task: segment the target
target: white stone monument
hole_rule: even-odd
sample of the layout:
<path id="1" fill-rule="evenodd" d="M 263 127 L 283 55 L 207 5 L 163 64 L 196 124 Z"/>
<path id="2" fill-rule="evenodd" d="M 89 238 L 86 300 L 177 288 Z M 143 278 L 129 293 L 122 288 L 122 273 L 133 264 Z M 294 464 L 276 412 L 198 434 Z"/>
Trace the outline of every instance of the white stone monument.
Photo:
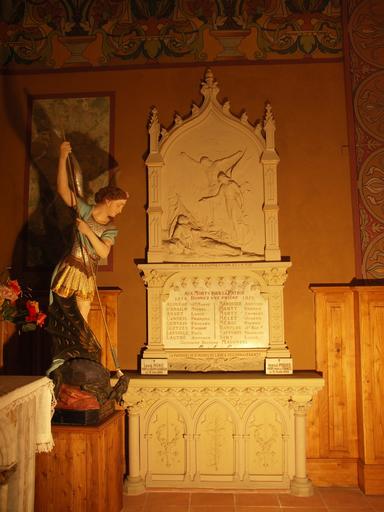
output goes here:
<path id="1" fill-rule="evenodd" d="M 148 170 L 148 242 L 147 263 L 139 265 L 147 290 L 148 339 L 142 358 L 142 373 L 164 373 L 168 370 L 197 371 L 219 371 L 265 370 L 269 373 L 292 373 L 292 360 L 284 338 L 283 287 L 290 262 L 281 260 L 278 233 L 277 171 L 279 159 L 275 149 L 275 124 L 271 107 L 267 104 L 263 121 L 254 126 L 250 124 L 245 112 L 239 117 L 232 115 L 228 100 L 222 105 L 217 99 L 219 88 L 209 70 L 200 88 L 204 101 L 200 107 L 193 105 L 191 114 L 185 119 L 176 114 L 173 127 L 168 131 L 160 126 L 157 110 L 153 109 L 149 128 L 150 150 L 146 163 Z"/>
<path id="2" fill-rule="evenodd" d="M 276 175 L 278 159 L 274 142 L 275 124 L 269 104 L 262 123 L 252 126 L 245 113 L 239 118 L 231 114 L 228 101 L 222 105 L 216 99 L 219 90 L 209 70 L 201 89 L 204 100 L 201 107 L 193 106 L 191 115 L 184 119 L 177 115 L 171 131 L 161 129 L 156 110 L 152 112 L 150 127 L 150 151 L 147 159 L 149 192 L 148 205 L 149 233 L 147 263 L 139 265 L 147 290 L 148 338 L 141 360 L 141 375 L 132 374 L 124 397 L 129 419 L 129 473 L 125 482 L 125 493 L 137 494 L 154 487 L 176 488 L 289 489 L 297 496 L 310 496 L 314 491 L 306 471 L 306 412 L 314 394 L 325 384 L 316 372 L 292 374 L 292 360 L 285 342 L 283 311 L 283 287 L 290 262 L 282 261 L 278 239 L 278 213 Z M 279 375 L 263 375 L 262 369 Z"/>

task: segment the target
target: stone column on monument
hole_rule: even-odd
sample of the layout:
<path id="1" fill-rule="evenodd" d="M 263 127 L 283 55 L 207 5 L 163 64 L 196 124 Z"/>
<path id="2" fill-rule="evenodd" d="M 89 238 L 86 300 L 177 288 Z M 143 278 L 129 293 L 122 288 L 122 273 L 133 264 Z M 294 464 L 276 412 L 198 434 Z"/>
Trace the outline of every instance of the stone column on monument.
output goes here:
<path id="1" fill-rule="evenodd" d="M 140 473 L 140 404 L 129 405 L 127 409 L 128 413 L 128 448 L 129 452 L 128 461 L 129 466 L 128 469 L 128 475 L 125 480 L 124 485 L 124 492 L 129 495 L 142 494 L 145 490 L 145 485 Z"/>
<path id="2" fill-rule="evenodd" d="M 311 404 L 311 397 L 305 397 L 293 397 L 292 404 L 294 410 L 295 454 L 295 474 L 291 484 L 291 493 L 296 496 L 309 496 L 313 495 L 313 484 L 307 475 L 306 462 L 306 419 L 307 411 Z"/>
<path id="3" fill-rule="evenodd" d="M 167 358 L 162 341 L 161 308 L 161 292 L 166 280 L 165 275 L 159 271 L 149 268 L 147 272 L 143 271 L 143 279 L 147 287 L 147 295 L 148 313 L 148 344 L 143 354 L 143 358 Z"/>

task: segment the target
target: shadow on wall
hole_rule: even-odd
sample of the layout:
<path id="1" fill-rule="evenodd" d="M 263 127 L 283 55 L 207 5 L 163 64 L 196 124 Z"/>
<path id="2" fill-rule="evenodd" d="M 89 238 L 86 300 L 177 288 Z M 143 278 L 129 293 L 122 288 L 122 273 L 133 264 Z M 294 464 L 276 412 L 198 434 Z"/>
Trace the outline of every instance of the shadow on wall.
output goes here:
<path id="1" fill-rule="evenodd" d="M 32 299 L 38 300 L 44 313 L 48 311 L 50 281 L 53 270 L 61 258 L 70 250 L 74 237 L 74 228 L 75 212 L 66 205 L 56 191 L 56 173 L 60 145 L 63 139 L 45 111 L 37 103 L 34 107 L 33 117 L 29 124 L 25 151 L 26 159 L 25 187 L 26 221 L 15 239 L 10 266 L 10 277 L 32 290 Z M 43 375 L 51 362 L 50 345 L 50 337 L 44 328 L 32 332 L 11 334 L 4 345 L 4 367 L 0 371 L 7 374 Z M 96 183 L 98 187 L 110 184 L 115 184 L 117 164 L 112 155 L 101 148 L 98 141 L 84 132 L 67 130 L 66 139 L 70 141 L 82 173 L 84 198 L 88 200 L 92 198 L 92 189 L 89 184 Z M 12 76 L 4 76 L 4 103 L 9 124 L 23 144 L 25 143 L 26 123 L 20 98 L 17 94 L 17 88 Z M 31 100 L 26 93 L 24 100 Z M 106 182 L 99 181 L 103 175 Z M 33 113 L 30 109 L 29 116 Z"/>
<path id="2" fill-rule="evenodd" d="M 3 348 L 3 357 L 4 365 L 0 370 L 0 374 L 11 375 L 45 375 L 52 361 L 51 350 L 51 341 L 50 336 L 44 328 L 39 328 L 35 331 L 18 333 L 17 331 L 9 337 Z"/>

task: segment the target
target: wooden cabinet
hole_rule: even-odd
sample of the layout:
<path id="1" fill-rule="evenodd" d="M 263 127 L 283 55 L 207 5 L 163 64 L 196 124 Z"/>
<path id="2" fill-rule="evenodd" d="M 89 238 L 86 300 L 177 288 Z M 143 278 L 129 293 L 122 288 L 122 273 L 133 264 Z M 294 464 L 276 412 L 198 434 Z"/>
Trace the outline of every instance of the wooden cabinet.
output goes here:
<path id="1" fill-rule="evenodd" d="M 357 433 L 356 400 L 354 302 L 353 291 L 347 287 L 320 287 L 312 289 L 315 293 L 316 358 L 316 369 L 322 373 L 325 380 L 325 387 L 314 397 L 313 406 L 308 415 L 308 445 L 307 450 L 309 475 L 316 485 L 357 485 L 357 460 L 358 456 Z"/>
<path id="2" fill-rule="evenodd" d="M 314 398 L 313 406 L 308 415 L 308 474 L 316 485 L 325 485 L 358 486 L 367 494 L 377 494 L 384 493 L 384 409 L 382 401 L 384 383 L 384 288 L 380 286 L 320 286 L 312 288 L 315 296 L 316 354 L 316 369 L 322 372 L 325 379 L 325 387 Z"/>
<path id="3" fill-rule="evenodd" d="M 356 287 L 354 291 L 356 307 L 356 321 L 359 327 L 358 331 L 356 359 L 356 372 L 358 384 L 357 389 L 357 406 L 359 450 L 358 475 L 360 487 L 368 494 L 384 494 L 384 408 L 383 401 L 384 379 L 384 288 L 380 286 L 374 287 Z"/>
<path id="4" fill-rule="evenodd" d="M 120 512 L 123 506 L 123 476 L 124 468 L 123 453 L 124 431 L 124 411 L 117 411 L 102 424 L 95 427 L 53 425 L 52 430 L 55 446 L 52 452 L 37 454 L 36 463 L 35 512 Z"/>

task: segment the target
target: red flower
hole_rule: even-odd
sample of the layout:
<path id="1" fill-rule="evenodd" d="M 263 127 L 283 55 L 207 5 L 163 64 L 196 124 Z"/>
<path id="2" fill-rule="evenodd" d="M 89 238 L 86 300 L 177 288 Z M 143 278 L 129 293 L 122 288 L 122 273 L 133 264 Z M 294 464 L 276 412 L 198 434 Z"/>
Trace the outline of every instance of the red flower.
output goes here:
<path id="1" fill-rule="evenodd" d="M 44 324 L 45 320 L 47 316 L 45 313 L 39 312 L 37 316 L 36 323 L 38 326 L 42 327 Z"/>
<path id="2" fill-rule="evenodd" d="M 47 314 L 40 312 L 39 303 L 36 301 L 28 299 L 26 298 L 30 296 L 28 288 L 25 296 L 24 292 L 24 288 L 22 289 L 17 280 L 5 279 L 4 281 L 0 280 L 0 319 L 11 322 L 17 325 L 20 332 L 32 331 L 39 327 L 43 327 Z M 0 272 L 0 279 L 2 275 Z"/>
<path id="3" fill-rule="evenodd" d="M 13 305 L 18 298 L 20 294 L 21 296 L 21 289 L 19 285 L 17 280 L 7 280 L 5 284 L 0 284 L 0 298 L 2 299 L 1 303 L 2 303 L 4 299 L 10 301 Z"/>
<path id="4" fill-rule="evenodd" d="M 18 296 L 19 296 L 21 292 L 21 288 L 17 280 L 8 280 L 7 282 L 7 286 Z"/>
<path id="5" fill-rule="evenodd" d="M 39 306 L 37 301 L 27 300 L 26 303 L 26 307 L 28 311 L 28 314 L 25 319 L 28 322 L 36 322 L 38 318 L 39 310 Z"/>

